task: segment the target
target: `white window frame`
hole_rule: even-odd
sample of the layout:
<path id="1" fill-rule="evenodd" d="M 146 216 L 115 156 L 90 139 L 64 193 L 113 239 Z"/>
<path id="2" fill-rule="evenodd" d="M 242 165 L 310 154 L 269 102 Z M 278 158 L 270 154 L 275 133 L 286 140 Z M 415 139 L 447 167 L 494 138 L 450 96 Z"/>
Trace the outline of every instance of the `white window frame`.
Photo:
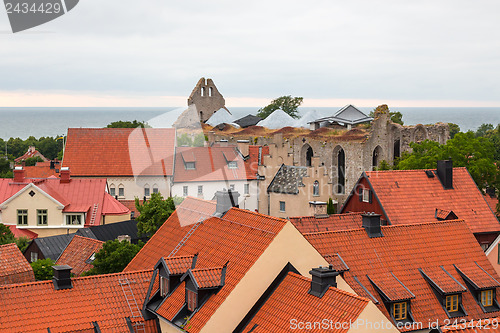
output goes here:
<path id="1" fill-rule="evenodd" d="M 249 185 L 251 185 L 247 183 L 245 184 L 244 185 L 244 195 L 249 195 Z"/>
<path id="2" fill-rule="evenodd" d="M 74 214 L 65 214 L 64 219 L 64 221 L 65 225 L 70 226 L 79 226 L 83 225 L 83 214 L 79 214 L 78 213 Z M 77 220 L 79 220 L 79 223 L 68 223 L 68 221 L 71 217 L 76 218 L 74 217 L 78 217 Z M 74 221 L 73 219 L 72 222 Z"/>
<path id="3" fill-rule="evenodd" d="M 228 161 L 228 169 L 238 169 L 238 165 L 237 161 Z"/>
<path id="4" fill-rule="evenodd" d="M 146 197 L 150 197 L 151 192 L 150 189 L 149 185 L 146 184 L 144 187 L 144 196 Z"/>
<path id="5" fill-rule="evenodd" d="M 124 190 L 125 190 L 123 185 L 119 185 L 118 188 L 118 196 L 121 197 L 125 197 L 125 193 Z"/>
<path id="6" fill-rule="evenodd" d="M 203 185 L 198 185 L 198 190 L 197 194 L 202 196 L 203 194 Z"/>
<path id="7" fill-rule="evenodd" d="M 184 185 L 183 188 L 183 196 L 185 197 L 189 195 L 189 191 L 188 186 Z"/>
<path id="8" fill-rule="evenodd" d="M 36 252 L 31 252 L 30 255 L 31 262 L 36 262 L 38 259 L 38 253 Z"/>
<path id="9" fill-rule="evenodd" d="M 369 198 L 370 200 L 370 190 L 368 189 L 363 189 L 363 193 L 362 200 L 364 203 L 368 203 L 370 202 Z"/>
<path id="10" fill-rule="evenodd" d="M 196 170 L 196 162 L 185 162 L 185 169 L 188 170 Z"/>

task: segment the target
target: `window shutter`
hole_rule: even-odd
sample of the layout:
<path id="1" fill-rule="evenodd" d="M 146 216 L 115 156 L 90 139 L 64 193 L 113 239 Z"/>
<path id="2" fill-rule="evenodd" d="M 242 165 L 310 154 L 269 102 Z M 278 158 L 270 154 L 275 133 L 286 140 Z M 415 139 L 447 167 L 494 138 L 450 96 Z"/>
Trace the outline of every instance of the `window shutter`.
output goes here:
<path id="1" fill-rule="evenodd" d="M 364 201 L 363 200 L 363 189 L 360 185 L 360 187 L 358 187 L 358 197 L 360 202 Z"/>
<path id="2" fill-rule="evenodd" d="M 373 191 L 371 190 L 367 191 L 369 192 L 369 202 L 370 204 L 373 203 Z"/>

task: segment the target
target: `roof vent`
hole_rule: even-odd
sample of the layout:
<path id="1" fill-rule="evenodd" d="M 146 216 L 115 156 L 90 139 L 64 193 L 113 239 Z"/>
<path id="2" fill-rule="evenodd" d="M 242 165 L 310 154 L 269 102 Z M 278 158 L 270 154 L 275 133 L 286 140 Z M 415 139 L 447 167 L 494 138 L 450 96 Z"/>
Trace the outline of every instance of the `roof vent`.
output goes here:
<path id="1" fill-rule="evenodd" d="M 333 268 L 333 265 L 325 266 L 325 267 L 321 266 L 317 267 L 319 268 L 314 268 L 309 272 L 312 277 L 311 283 L 311 287 L 308 293 L 317 297 L 322 298 L 330 286 L 337 287 L 336 278 L 340 273 Z"/>
<path id="2" fill-rule="evenodd" d="M 71 269 L 73 268 L 67 265 L 60 265 L 58 266 L 52 266 L 52 267 L 54 271 L 54 275 L 53 279 L 54 287 L 57 290 L 70 289 L 72 288 L 71 275 Z"/>
<path id="3" fill-rule="evenodd" d="M 381 216 L 380 214 L 370 213 L 364 213 L 366 214 L 362 214 L 362 226 L 366 231 L 369 237 L 372 238 L 383 237 L 383 235 L 381 229 Z"/>
<path id="4" fill-rule="evenodd" d="M 451 159 L 447 160 L 443 160 L 437 161 L 437 174 L 442 184 L 445 189 L 453 189 L 453 163 Z"/>
<path id="5" fill-rule="evenodd" d="M 227 190 L 224 189 L 223 191 L 216 191 L 215 195 L 217 203 L 216 208 L 216 212 L 215 216 L 221 217 L 228 211 L 233 207 L 238 207 L 238 199 L 240 195 L 237 191 L 232 191 L 231 189 Z"/>

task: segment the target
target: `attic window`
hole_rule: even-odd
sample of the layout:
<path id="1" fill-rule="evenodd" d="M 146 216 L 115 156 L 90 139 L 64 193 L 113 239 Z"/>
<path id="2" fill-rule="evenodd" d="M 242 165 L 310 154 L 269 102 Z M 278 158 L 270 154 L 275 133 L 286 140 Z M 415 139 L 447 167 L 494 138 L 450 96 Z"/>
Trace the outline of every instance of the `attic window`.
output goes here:
<path id="1" fill-rule="evenodd" d="M 194 312 L 197 307 L 197 295 L 195 292 L 188 289 L 186 291 L 186 298 L 187 306 L 188 310 L 192 312 L 193 310 Z"/>
<path id="2" fill-rule="evenodd" d="M 492 306 L 493 304 L 493 290 L 490 289 L 488 290 L 481 291 L 481 304 L 485 307 Z"/>
<path id="3" fill-rule="evenodd" d="M 398 321 L 405 320 L 407 317 L 407 302 L 401 302 L 397 303 L 394 303 L 393 305 L 393 309 L 392 313 L 395 320 Z"/>
<path id="4" fill-rule="evenodd" d="M 362 197 L 362 201 L 366 203 L 370 203 L 370 190 L 366 189 L 363 189 Z"/>
<path id="5" fill-rule="evenodd" d="M 188 170 L 195 170 L 196 168 L 195 162 L 185 162 L 185 169 Z"/>
<path id="6" fill-rule="evenodd" d="M 446 296 L 446 310 L 449 312 L 457 312 L 459 308 L 459 295 L 449 295 L 451 296 Z"/>
<path id="7" fill-rule="evenodd" d="M 88 264 L 93 264 L 93 263 L 95 259 L 95 253 L 96 255 L 95 251 L 85 262 Z"/>
<path id="8" fill-rule="evenodd" d="M 228 161 L 228 168 L 231 169 L 237 169 L 238 167 L 238 166 L 236 161 Z"/>
<path id="9" fill-rule="evenodd" d="M 168 285 L 169 279 L 165 277 L 160 275 L 160 294 L 163 298 L 164 297 L 168 294 L 169 290 L 169 283 Z"/>

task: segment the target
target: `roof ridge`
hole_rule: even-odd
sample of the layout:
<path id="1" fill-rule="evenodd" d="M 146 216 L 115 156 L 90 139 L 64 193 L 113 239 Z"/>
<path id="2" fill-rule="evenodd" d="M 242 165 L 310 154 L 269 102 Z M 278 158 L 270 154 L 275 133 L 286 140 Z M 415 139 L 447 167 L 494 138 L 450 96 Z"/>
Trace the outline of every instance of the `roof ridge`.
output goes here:
<path id="1" fill-rule="evenodd" d="M 73 241 L 76 237 L 81 238 L 87 240 L 89 240 L 95 243 L 102 244 L 106 242 L 100 240 L 87 237 L 75 234 L 71 241 L 70 242 L 70 243 L 73 242 Z"/>
<path id="2" fill-rule="evenodd" d="M 348 296 L 367 303 L 370 301 L 369 299 L 355 294 L 349 292 L 338 288 L 337 287 L 329 286 L 328 289 L 334 292 L 342 294 L 346 296 Z M 289 272 L 288 275 L 302 280 L 307 282 L 311 282 L 311 279 L 309 278 L 293 272 Z"/>
<path id="3" fill-rule="evenodd" d="M 224 266 L 214 266 L 216 267 L 201 268 L 197 268 L 191 269 L 192 272 L 205 271 L 213 270 L 217 270 L 224 269 Z"/>
<path id="4" fill-rule="evenodd" d="M 430 171 L 434 171 L 437 169 L 435 168 L 425 168 L 423 169 L 408 169 L 386 170 L 381 170 L 365 171 L 366 174 L 375 174 L 380 172 L 381 173 L 401 172 L 413 172 Z M 453 167 L 453 169 L 468 169 L 465 167 Z"/>
<path id="5" fill-rule="evenodd" d="M 274 221 L 282 222 L 286 224 L 286 222 L 290 222 L 286 219 L 280 218 L 272 216 L 267 215 L 260 213 L 244 209 L 242 209 L 238 207 L 233 207 L 229 210 L 237 210 L 245 213 L 263 217 L 267 219 L 276 220 Z"/>
<path id="6" fill-rule="evenodd" d="M 329 215 L 329 216 L 325 218 L 321 218 L 321 220 L 326 219 L 330 217 L 348 216 L 355 215 L 361 215 L 367 213 L 365 212 L 348 212 L 348 213 L 330 214 Z M 292 219 L 305 218 L 311 218 L 316 219 L 316 217 L 314 216 L 307 215 L 305 216 L 292 216 L 288 217 L 288 220 Z"/>

